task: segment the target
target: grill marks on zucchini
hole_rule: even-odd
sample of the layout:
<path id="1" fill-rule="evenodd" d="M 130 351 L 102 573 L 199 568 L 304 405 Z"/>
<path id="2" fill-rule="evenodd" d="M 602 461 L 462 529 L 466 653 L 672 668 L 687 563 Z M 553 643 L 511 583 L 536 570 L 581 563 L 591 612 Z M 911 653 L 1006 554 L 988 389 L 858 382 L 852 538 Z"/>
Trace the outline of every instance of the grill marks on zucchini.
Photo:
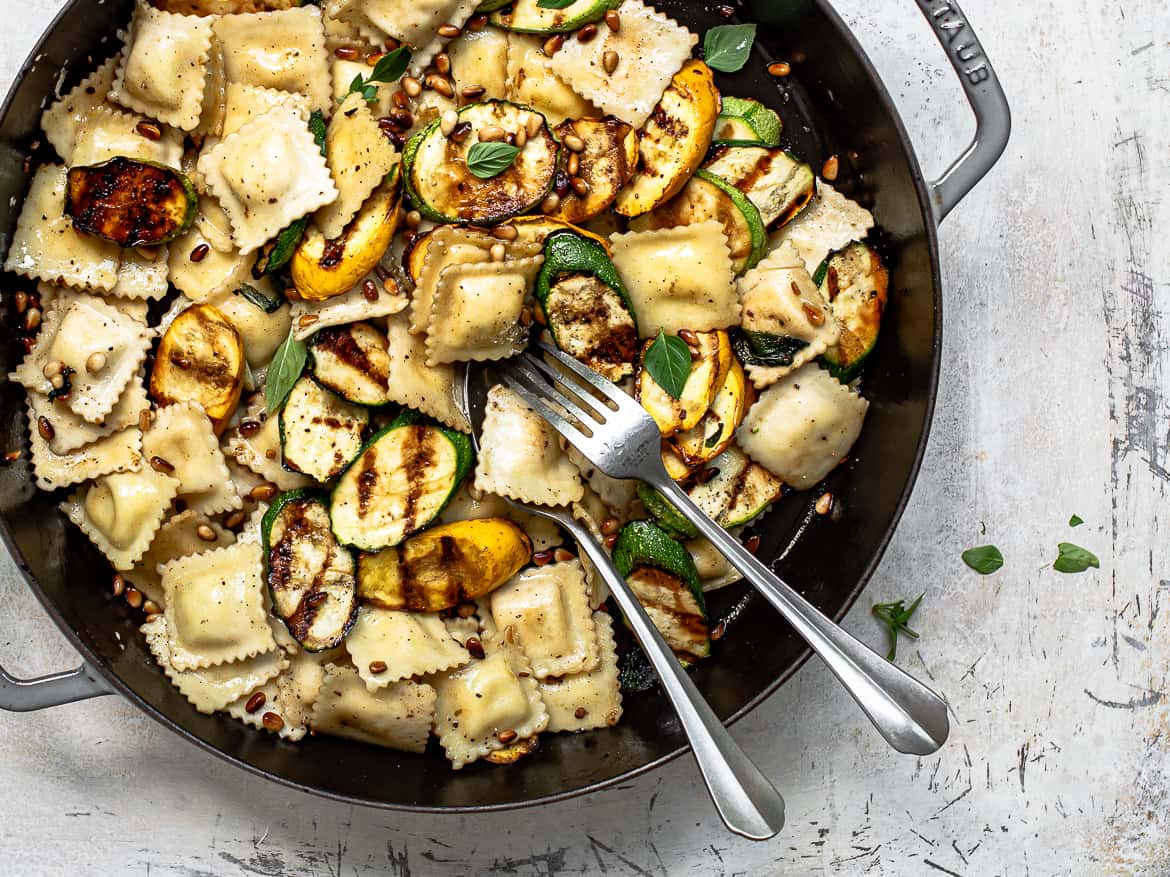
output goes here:
<path id="1" fill-rule="evenodd" d="M 192 223 L 196 212 L 197 196 L 192 183 L 183 173 L 165 165 L 117 156 L 97 165 L 70 168 L 67 175 L 65 214 L 71 217 L 77 230 L 98 236 L 124 247 L 149 246 L 165 243 L 183 234 Z"/>
<path id="2" fill-rule="evenodd" d="M 704 483 L 697 483 L 687 492 L 692 500 L 712 519 L 727 529 L 743 526 L 762 514 L 771 504 L 783 495 L 785 485 L 762 466 L 752 462 L 737 446 L 732 445 L 708 465 L 717 472 Z"/>
<path id="3" fill-rule="evenodd" d="M 744 194 L 757 209 L 764 225 L 775 227 L 781 226 L 792 220 L 811 200 L 816 190 L 815 175 L 810 167 L 782 149 L 746 146 L 717 149 L 703 168 Z"/>
<path id="4" fill-rule="evenodd" d="M 331 532 L 329 511 L 324 496 L 313 491 L 291 491 L 278 497 L 263 519 L 262 526 L 266 578 L 275 614 L 283 620 L 290 632 L 307 651 L 318 651 L 334 647 L 342 641 L 355 621 L 357 608 L 355 566 L 352 554 L 338 543 Z"/>
<path id="5" fill-rule="evenodd" d="M 553 215 L 568 222 L 577 223 L 601 214 L 613 203 L 618 193 L 634 173 L 638 159 L 638 135 L 630 124 L 609 116 L 603 119 L 589 119 L 565 120 L 553 130 L 560 139 L 572 133 L 583 141 L 585 149 L 577 155 L 578 165 L 576 176 L 588 183 L 588 191 L 580 196 L 571 188 L 562 196 L 558 210 Z"/>
<path id="6" fill-rule="evenodd" d="M 469 438 L 452 430 L 427 423 L 403 423 L 400 419 L 374 436 L 341 477 L 332 495 L 331 512 L 334 533 L 341 542 L 366 550 L 375 550 L 399 544 L 406 537 L 432 522 L 442 510 L 471 468 L 472 456 Z"/>
<path id="7" fill-rule="evenodd" d="M 308 377 L 301 377 L 293 387 L 280 413 L 279 427 L 285 467 L 323 482 L 338 476 L 361 449 L 363 433 L 370 419 L 367 409 L 348 402 L 325 389 Z"/>
<path id="8" fill-rule="evenodd" d="M 889 275 L 876 252 L 865 243 L 856 242 L 829 257 L 816 273 L 817 281 L 841 327 L 838 343 L 824 354 L 823 358 L 833 375 L 846 384 L 853 379 L 876 344 L 887 299 Z"/>
<path id="9" fill-rule="evenodd" d="M 312 375 L 318 383 L 345 399 L 356 404 L 376 406 L 389 402 L 390 365 L 387 340 L 383 333 L 368 323 L 355 323 L 321 329 L 313 337 L 309 346 Z"/>

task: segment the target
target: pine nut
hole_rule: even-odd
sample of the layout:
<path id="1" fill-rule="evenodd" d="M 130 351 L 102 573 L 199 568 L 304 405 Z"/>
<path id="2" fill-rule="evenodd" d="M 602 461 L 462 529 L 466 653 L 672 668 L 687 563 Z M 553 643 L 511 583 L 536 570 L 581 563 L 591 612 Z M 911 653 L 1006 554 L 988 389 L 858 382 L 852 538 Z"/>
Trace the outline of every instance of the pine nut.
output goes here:
<path id="1" fill-rule="evenodd" d="M 445 51 L 435 56 L 432 62 L 436 70 L 441 74 L 445 76 L 449 74 L 451 69 L 451 63 L 449 55 Z"/>
<path id="2" fill-rule="evenodd" d="M 264 502 L 271 501 L 277 492 L 276 484 L 268 483 L 255 486 L 250 492 L 251 498 L 259 502 Z"/>
<path id="3" fill-rule="evenodd" d="M 22 451 L 18 449 L 17 450 L 9 451 L 4 454 L 3 459 L 4 465 L 10 465 L 22 457 Z"/>
<path id="4" fill-rule="evenodd" d="M 44 416 L 39 416 L 37 422 L 39 435 L 46 441 L 51 441 L 55 436 L 55 431 L 50 421 Z"/>
<path id="5" fill-rule="evenodd" d="M 405 217 L 405 225 L 412 230 L 416 230 L 420 225 L 422 220 L 421 213 L 417 210 L 410 210 Z"/>
<path id="6" fill-rule="evenodd" d="M 574 134 L 570 133 L 565 135 L 562 139 L 564 146 L 573 152 L 580 153 L 584 151 L 585 147 L 585 143 L 582 138 Z"/>
<path id="7" fill-rule="evenodd" d="M 133 587 L 127 586 L 124 593 L 124 598 L 126 602 L 131 608 L 138 609 L 142 606 L 144 599 L 142 593 Z"/>
<path id="8" fill-rule="evenodd" d="M 554 560 L 558 562 L 567 562 L 573 559 L 575 555 L 563 548 L 557 548 L 554 552 Z"/>
<path id="9" fill-rule="evenodd" d="M 754 554 L 758 551 L 761 541 L 761 536 L 758 534 L 753 534 L 744 541 L 744 548 L 750 553 Z"/>
<path id="10" fill-rule="evenodd" d="M 224 527 L 230 530 L 233 530 L 241 526 L 245 520 L 245 515 L 243 510 L 237 510 L 230 513 L 224 517 L 222 522 Z"/>
<path id="11" fill-rule="evenodd" d="M 566 163 L 566 171 L 571 178 L 578 174 L 580 162 L 579 155 L 576 153 L 571 153 Z"/>
<path id="12" fill-rule="evenodd" d="M 822 311 L 807 303 L 802 303 L 802 309 L 805 316 L 808 321 L 812 326 L 817 327 L 823 325 L 825 321 L 825 317 Z"/>
<path id="13" fill-rule="evenodd" d="M 618 532 L 620 528 L 620 521 L 614 517 L 609 517 L 601 524 L 601 531 L 604 536 L 612 535 Z"/>
<path id="14" fill-rule="evenodd" d="M 257 691 L 249 698 L 245 705 L 245 711 L 250 714 L 253 714 L 263 707 L 266 701 L 266 694 L 262 691 Z"/>
<path id="15" fill-rule="evenodd" d="M 485 87 L 476 85 L 464 87 L 461 91 L 461 96 L 467 100 L 473 100 L 483 96 L 486 91 Z"/>
<path id="16" fill-rule="evenodd" d="M 512 225 L 500 225 L 492 228 L 492 235 L 498 239 L 508 241 L 515 240 L 518 234 L 516 227 Z"/>
<path id="17" fill-rule="evenodd" d="M 497 736 L 499 742 L 506 745 L 514 741 L 518 736 L 516 731 L 512 730 L 505 730 L 499 732 Z"/>
<path id="18" fill-rule="evenodd" d="M 495 243 L 490 248 L 490 257 L 492 262 L 501 262 L 505 260 L 506 250 L 504 243 Z"/>
<path id="19" fill-rule="evenodd" d="M 583 719 L 587 714 L 586 708 L 582 707 L 577 707 L 574 712 L 574 717 L 578 719 Z"/>
<path id="20" fill-rule="evenodd" d="M 520 128 L 513 136 L 513 143 L 519 148 L 523 148 L 526 144 L 528 140 L 528 136 L 526 131 L 524 128 Z"/>
<path id="21" fill-rule="evenodd" d="M 532 562 L 537 566 L 547 565 L 553 558 L 553 550 L 543 550 L 532 553 Z"/>
<path id="22" fill-rule="evenodd" d="M 467 23 L 467 28 L 473 31 L 480 31 L 488 24 L 489 20 L 488 15 L 482 13 L 473 16 Z"/>
<path id="23" fill-rule="evenodd" d="M 359 54 L 359 50 L 353 47 L 343 46 L 334 50 L 335 57 L 342 60 L 354 60 L 358 58 Z"/>
<path id="24" fill-rule="evenodd" d="M 550 193 L 542 202 L 540 206 L 541 212 L 547 214 L 554 212 L 559 208 L 561 198 L 555 193 Z"/>
<path id="25" fill-rule="evenodd" d="M 619 32 L 621 26 L 620 15 L 616 10 L 611 10 L 606 11 L 604 18 L 605 22 L 609 29 L 615 33 Z"/>
<path id="26" fill-rule="evenodd" d="M 29 298 L 27 293 L 23 291 L 18 291 L 14 293 L 13 301 L 15 309 L 17 313 L 22 313 L 27 309 Z"/>
<path id="27" fill-rule="evenodd" d="M 486 653 L 481 642 L 478 637 L 473 636 L 466 639 L 465 647 L 472 657 L 478 659 L 483 659 Z"/>
<path id="28" fill-rule="evenodd" d="M 261 719 L 261 723 L 265 729 L 273 733 L 279 733 L 284 727 L 284 720 L 276 713 L 269 711 L 264 713 Z"/>
<path id="29" fill-rule="evenodd" d="M 376 66 L 379 61 L 386 55 L 386 52 L 382 51 L 378 52 L 373 52 L 366 55 L 366 64 L 371 67 Z"/>
<path id="30" fill-rule="evenodd" d="M 65 367 L 65 363 L 59 360 L 55 360 L 45 364 L 42 370 L 43 377 L 47 380 L 51 380 L 52 378 L 61 374 Z"/>
<path id="31" fill-rule="evenodd" d="M 459 37 L 462 32 L 460 28 L 452 24 L 448 23 L 440 26 L 437 31 L 440 36 L 449 39 L 454 39 Z"/>
<path id="32" fill-rule="evenodd" d="M 147 600 L 143 603 L 142 608 L 143 612 L 147 615 L 156 615 L 162 612 L 161 608 L 158 604 L 151 600 Z"/>
<path id="33" fill-rule="evenodd" d="M 376 302 L 380 296 L 376 285 L 374 281 L 367 278 L 362 285 L 362 292 L 365 299 L 370 302 Z"/>
<path id="34" fill-rule="evenodd" d="M 785 62 L 775 62 L 767 66 L 768 73 L 773 76 L 779 78 L 787 77 L 791 72 L 791 68 L 789 64 Z"/>
<path id="35" fill-rule="evenodd" d="M 126 587 L 125 577 L 121 574 L 115 574 L 112 581 L 112 591 L 114 597 L 122 597 Z"/>
<path id="36" fill-rule="evenodd" d="M 65 377 L 64 373 L 58 373 L 49 378 L 51 387 L 55 390 L 60 390 L 64 388 L 65 384 Z"/>
<path id="37" fill-rule="evenodd" d="M 612 535 L 606 536 L 604 538 L 604 544 L 607 550 L 612 550 L 618 538 L 617 533 Z"/>
<path id="38" fill-rule="evenodd" d="M 397 90 L 392 95 L 392 103 L 399 109 L 408 110 L 410 106 L 410 98 L 406 95 L 405 91 Z"/>
<path id="39" fill-rule="evenodd" d="M 544 124 L 544 119 L 539 115 L 534 113 L 529 115 L 525 121 L 525 128 L 529 138 L 533 138 L 537 136 Z"/>
<path id="40" fill-rule="evenodd" d="M 602 62 L 603 68 L 607 74 L 612 74 L 616 69 L 620 61 L 620 57 L 616 51 L 606 51 L 603 55 Z"/>
<path id="41" fill-rule="evenodd" d="M 242 437 L 251 437 L 260 431 L 262 424 L 255 420 L 248 419 L 241 422 L 238 429 Z"/>
<path id="42" fill-rule="evenodd" d="M 88 374 L 93 375 L 99 374 L 107 365 L 107 358 L 105 354 L 99 351 L 92 354 L 86 359 L 86 370 Z"/>
<path id="43" fill-rule="evenodd" d="M 450 137 L 459 121 L 458 114 L 453 110 L 448 110 L 443 112 L 440 118 L 440 130 L 444 137 Z"/>
<path id="44" fill-rule="evenodd" d="M 378 674 L 386 672 L 389 666 L 383 661 L 372 661 L 368 666 L 369 672 L 372 674 Z"/>
<path id="45" fill-rule="evenodd" d="M 710 639 L 716 641 L 720 640 L 724 636 L 725 630 L 725 622 L 720 622 L 710 630 Z"/>
<path id="46" fill-rule="evenodd" d="M 825 515 L 831 512 L 833 505 L 833 496 L 830 492 L 826 492 L 819 497 L 815 504 L 815 510 L 818 515 Z"/>
<path id="47" fill-rule="evenodd" d="M 834 155 L 828 158 L 824 163 L 822 169 L 822 177 L 827 181 L 831 182 L 837 179 L 839 171 L 839 161 L 838 156 Z"/>
<path id="48" fill-rule="evenodd" d="M 301 316 L 298 320 L 298 327 L 304 329 L 318 322 L 320 318 L 319 315 L 313 314 L 308 314 Z"/>
<path id="49" fill-rule="evenodd" d="M 444 77 L 438 74 L 433 74 L 427 77 L 426 82 L 429 87 L 445 97 L 450 98 L 454 97 L 454 90 L 450 81 Z"/>
<path id="50" fill-rule="evenodd" d="M 390 111 L 390 118 L 400 127 L 404 129 L 408 129 L 413 126 L 413 116 L 408 110 L 396 107 Z"/>
<path id="51" fill-rule="evenodd" d="M 697 335 L 694 331 L 687 329 L 682 329 L 677 333 L 678 337 L 691 347 L 698 347 L 699 343 L 699 339 Z"/>
<path id="52" fill-rule="evenodd" d="M 42 317 L 42 312 L 38 307 L 33 307 L 28 309 L 25 315 L 24 324 L 25 329 L 30 332 L 35 330 L 40 326 Z"/>
<path id="53" fill-rule="evenodd" d="M 175 466 L 163 457 L 155 455 L 150 457 L 149 464 L 153 470 L 164 474 L 168 474 L 175 471 Z"/>
<path id="54" fill-rule="evenodd" d="M 147 121 L 139 121 L 135 128 L 136 132 L 147 139 L 154 141 L 160 140 L 162 135 L 162 131 L 159 125 L 155 123 Z"/>
<path id="55" fill-rule="evenodd" d="M 582 43 L 587 43 L 593 40 L 596 36 L 598 32 L 598 27 L 594 24 L 588 24 L 580 29 L 576 35 L 578 41 Z"/>
<path id="56" fill-rule="evenodd" d="M 556 34 L 545 41 L 541 49 L 545 55 L 550 57 L 562 48 L 564 43 L 564 36 L 560 34 Z"/>
<path id="57" fill-rule="evenodd" d="M 487 126 L 480 129 L 478 133 L 478 138 L 480 142 L 495 142 L 504 140 L 505 133 L 503 129 L 497 126 Z"/>
<path id="58" fill-rule="evenodd" d="M 196 530 L 196 534 L 201 541 L 209 542 L 213 542 L 217 540 L 218 536 L 215 530 L 209 524 L 200 524 Z"/>
<path id="59" fill-rule="evenodd" d="M 470 122 L 466 121 L 460 121 L 454 128 L 450 135 L 450 139 L 457 143 L 461 143 L 472 130 L 472 126 Z"/>
<path id="60" fill-rule="evenodd" d="M 573 190 L 579 197 L 583 197 L 589 192 L 590 188 L 587 182 L 579 177 L 572 177 L 570 180 L 570 184 Z"/>
<path id="61" fill-rule="evenodd" d="M 410 76 L 405 76 L 402 81 L 402 87 L 408 96 L 415 98 L 421 94 L 422 90 L 422 84 L 417 78 Z"/>
<path id="62" fill-rule="evenodd" d="M 197 263 L 202 261 L 208 254 L 210 250 L 210 246 L 206 243 L 202 243 L 193 248 L 190 254 L 190 260 Z"/>

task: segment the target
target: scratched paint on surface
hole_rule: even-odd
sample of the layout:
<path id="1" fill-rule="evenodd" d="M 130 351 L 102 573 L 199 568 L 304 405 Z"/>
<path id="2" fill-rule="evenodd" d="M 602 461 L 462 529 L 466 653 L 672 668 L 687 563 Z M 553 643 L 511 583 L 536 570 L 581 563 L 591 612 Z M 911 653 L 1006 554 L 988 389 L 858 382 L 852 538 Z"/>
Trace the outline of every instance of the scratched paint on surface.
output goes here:
<path id="1" fill-rule="evenodd" d="M 1170 681 L 1170 567 L 1167 563 L 1166 492 L 1170 477 L 1170 339 L 1170 166 L 1170 55 L 1161 0 L 1109 4 L 1064 0 L 1019 4 L 966 0 L 964 6 L 1010 94 L 1016 121 L 1013 143 L 995 172 L 947 221 L 941 233 L 947 306 L 941 396 L 926 463 L 902 526 L 848 626 L 876 645 L 884 641 L 868 604 L 927 590 L 915 624 L 923 636 L 898 657 L 948 695 L 955 729 L 948 747 L 932 758 L 908 759 L 888 752 L 822 667 L 813 664 L 735 728 L 735 735 L 787 796 L 789 824 L 780 838 L 761 846 L 727 836 L 711 813 L 692 765 L 686 760 L 604 793 L 528 812 L 445 818 L 365 811 L 305 796 L 245 776 L 187 745 L 112 697 L 26 717 L 0 714 L 0 789 L 21 791 L 4 799 L 3 849 L 13 874 L 146 874 L 170 877 L 397 877 L 627 875 L 843 875 L 995 877 L 1170 874 Z M 927 170 L 939 170 L 966 145 L 970 124 L 958 87 L 914 5 L 841 0 L 835 4 L 859 34 L 898 102 Z M 72 665 L 68 650 L 7 562 L 0 569 L 0 661 L 30 674 Z M 0 0 L 10 26 L 0 33 L 0 68 L 6 81 L 58 6 L 56 0 Z M 1050 570 L 1058 541 L 1082 543 L 1100 556 L 1103 568 L 1067 577 Z M 1006 566 L 993 576 L 976 577 L 959 560 L 961 550 L 990 541 L 1004 550 Z M 1074 511 L 1087 522 L 1072 532 L 1066 522 Z"/>

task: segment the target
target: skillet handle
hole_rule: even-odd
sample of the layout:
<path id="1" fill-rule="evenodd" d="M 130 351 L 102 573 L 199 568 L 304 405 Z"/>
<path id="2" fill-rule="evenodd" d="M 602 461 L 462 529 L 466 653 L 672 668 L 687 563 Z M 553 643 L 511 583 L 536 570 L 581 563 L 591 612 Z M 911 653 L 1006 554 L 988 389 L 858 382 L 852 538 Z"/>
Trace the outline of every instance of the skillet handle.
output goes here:
<path id="1" fill-rule="evenodd" d="M 916 0 L 930 24 L 960 80 L 976 118 L 976 132 L 973 141 L 939 178 L 929 184 L 936 222 L 941 222 L 990 170 L 1005 151 L 1011 131 L 1011 111 L 998 78 L 975 33 L 955 0 Z"/>
<path id="2" fill-rule="evenodd" d="M 75 669 L 30 679 L 18 679 L 0 667 L 0 709 L 19 712 L 34 711 L 99 696 L 115 693 L 113 688 L 85 662 Z"/>

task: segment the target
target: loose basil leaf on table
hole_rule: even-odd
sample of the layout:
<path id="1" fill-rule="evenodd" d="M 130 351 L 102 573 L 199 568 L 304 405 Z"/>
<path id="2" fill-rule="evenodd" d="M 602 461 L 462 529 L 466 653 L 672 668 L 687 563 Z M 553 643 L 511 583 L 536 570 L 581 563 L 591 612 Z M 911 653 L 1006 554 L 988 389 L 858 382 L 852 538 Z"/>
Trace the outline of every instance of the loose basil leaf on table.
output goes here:
<path id="1" fill-rule="evenodd" d="M 1086 549 L 1071 543 L 1063 542 L 1058 545 L 1058 557 L 1053 564 L 1054 569 L 1063 573 L 1080 573 L 1091 567 L 1100 568 L 1099 560 L 1096 555 Z"/>
<path id="2" fill-rule="evenodd" d="M 972 569 L 981 574 L 985 575 L 995 572 L 1003 566 L 1004 559 L 999 549 L 993 545 L 984 545 L 965 550 L 962 554 L 963 561 Z"/>

